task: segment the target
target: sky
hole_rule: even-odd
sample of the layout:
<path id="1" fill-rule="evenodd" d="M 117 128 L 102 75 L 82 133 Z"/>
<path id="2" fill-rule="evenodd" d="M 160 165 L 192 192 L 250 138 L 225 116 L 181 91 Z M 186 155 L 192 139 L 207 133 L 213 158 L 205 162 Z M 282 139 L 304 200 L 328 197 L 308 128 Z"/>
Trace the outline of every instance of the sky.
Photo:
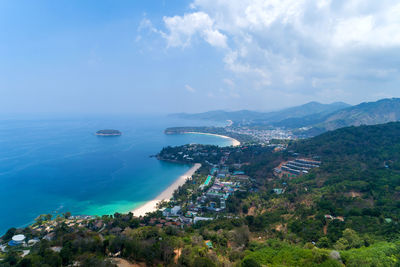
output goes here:
<path id="1" fill-rule="evenodd" d="M 245 109 L 256 110 L 272 110 L 313 101 L 327 103 L 342 101 L 353 104 L 390 97 L 400 97 L 400 2 L 396 0 L 169 0 L 134 1 L 130 0 L 35 0 L 0 0 L 0 113 L 153 113 L 198 112 L 218 109 L 233 110 Z"/>

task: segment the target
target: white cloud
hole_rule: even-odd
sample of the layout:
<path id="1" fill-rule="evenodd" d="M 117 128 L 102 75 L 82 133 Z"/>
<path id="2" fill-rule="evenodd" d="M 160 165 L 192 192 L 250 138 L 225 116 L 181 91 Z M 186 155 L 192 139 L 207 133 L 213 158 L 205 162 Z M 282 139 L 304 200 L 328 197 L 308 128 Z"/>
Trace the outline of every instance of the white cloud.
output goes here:
<path id="1" fill-rule="evenodd" d="M 355 85 L 354 81 L 376 77 L 382 79 L 400 79 L 398 54 L 400 47 L 400 3 L 396 0 L 369 1 L 361 0 L 243 0 L 239 1 L 225 0 L 194 0 L 190 5 L 190 13 L 163 18 L 167 33 L 163 33 L 169 47 L 185 47 L 191 45 L 194 38 L 203 40 L 213 46 L 221 48 L 222 59 L 227 69 L 235 74 L 235 80 L 231 82 L 238 85 L 238 79 L 249 88 L 259 89 L 278 88 L 293 96 L 293 90 L 303 90 L 310 94 L 321 92 L 338 92 L 336 88 L 342 88 Z"/>
<path id="2" fill-rule="evenodd" d="M 192 37 L 198 34 L 203 38 L 211 45 L 217 47 L 225 48 L 226 46 L 227 37 L 219 31 L 214 27 L 214 22 L 209 16 L 209 15 L 203 12 L 196 12 L 192 13 L 183 15 L 185 16 L 164 17 L 164 21 L 165 25 L 169 32 L 162 35 L 168 40 L 168 45 L 172 47 L 176 47 L 180 46 L 183 47 L 188 46 L 191 42 Z"/>
<path id="3" fill-rule="evenodd" d="M 186 84 L 185 87 L 185 89 L 189 92 L 193 93 L 196 92 L 196 89 L 195 89 L 189 85 Z"/>
<path id="4" fill-rule="evenodd" d="M 146 29 L 152 32 L 157 33 L 159 32 L 153 25 L 151 21 L 148 18 L 144 17 L 141 21 L 139 25 L 137 30 L 139 31 L 139 32 L 144 30 Z"/>

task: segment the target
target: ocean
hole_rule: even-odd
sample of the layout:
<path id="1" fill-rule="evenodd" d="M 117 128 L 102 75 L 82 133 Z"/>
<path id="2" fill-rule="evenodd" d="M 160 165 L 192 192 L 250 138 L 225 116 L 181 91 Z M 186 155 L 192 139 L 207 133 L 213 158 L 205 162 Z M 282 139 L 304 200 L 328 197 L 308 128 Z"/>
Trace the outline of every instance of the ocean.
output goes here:
<path id="1" fill-rule="evenodd" d="M 11 227 L 22 227 L 31 223 L 40 214 L 49 214 L 57 215 L 69 211 L 74 215 L 101 215 L 127 212 L 155 197 L 171 184 L 179 176 L 186 172 L 191 166 L 159 161 L 151 156 L 159 152 L 163 147 L 181 145 L 190 143 L 211 144 L 222 146 L 231 145 L 231 141 L 220 137 L 194 134 L 176 135 L 165 135 L 163 132 L 166 127 L 179 126 L 210 125 L 210 123 L 182 120 L 159 116 L 74 116 L 31 118 L 21 116 L 0 120 L 0 235 Z M 112 137 L 101 137 L 93 134 L 99 129 L 116 129 L 122 132 L 122 136 Z"/>

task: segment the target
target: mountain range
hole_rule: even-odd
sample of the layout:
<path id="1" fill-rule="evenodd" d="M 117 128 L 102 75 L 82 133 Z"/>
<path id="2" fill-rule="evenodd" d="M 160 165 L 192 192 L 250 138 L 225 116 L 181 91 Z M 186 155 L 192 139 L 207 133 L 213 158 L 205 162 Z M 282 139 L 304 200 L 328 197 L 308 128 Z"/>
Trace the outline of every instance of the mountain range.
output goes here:
<path id="1" fill-rule="evenodd" d="M 384 99 L 374 102 L 366 102 L 327 114 L 315 114 L 299 118 L 294 118 L 281 121 L 274 126 L 280 126 L 293 129 L 304 127 L 309 128 L 308 131 L 312 135 L 344 127 L 351 126 L 370 125 L 381 124 L 400 120 L 400 98 L 393 98 L 389 99 Z"/>
<path id="2" fill-rule="evenodd" d="M 222 121 L 230 120 L 235 123 L 250 124 L 269 124 L 291 118 L 299 118 L 314 114 L 327 114 L 350 106 L 351 105 L 341 102 L 337 102 L 329 104 L 323 104 L 316 102 L 310 102 L 303 105 L 288 108 L 277 111 L 267 112 L 263 112 L 247 110 L 231 111 L 227 111 L 219 110 L 193 114 L 183 113 L 171 114 L 171 116 L 187 119 Z"/>
<path id="3" fill-rule="evenodd" d="M 232 120 L 236 126 L 244 126 L 242 125 L 257 127 L 264 126 L 279 127 L 292 130 L 296 132 L 311 136 L 344 127 L 351 126 L 370 125 L 386 123 L 400 120 L 400 98 L 387 98 L 372 102 L 365 102 L 354 106 L 341 102 L 337 102 L 329 104 L 323 104 L 316 102 L 312 102 L 302 105 L 272 112 L 258 112 L 246 110 L 232 112 L 222 111 L 212 111 L 204 113 L 192 114 L 176 114 L 172 115 L 188 119 L 199 119 L 220 121 L 225 120 Z"/>

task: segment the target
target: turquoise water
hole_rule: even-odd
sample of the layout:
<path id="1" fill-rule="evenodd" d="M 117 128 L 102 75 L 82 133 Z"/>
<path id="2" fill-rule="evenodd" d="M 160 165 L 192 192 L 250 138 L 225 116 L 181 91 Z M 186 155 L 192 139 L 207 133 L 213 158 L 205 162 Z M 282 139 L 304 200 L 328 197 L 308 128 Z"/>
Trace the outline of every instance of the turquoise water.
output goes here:
<path id="1" fill-rule="evenodd" d="M 229 140 L 215 136 L 190 134 L 182 135 L 163 135 L 165 127 L 189 125 L 206 125 L 200 122 L 175 120 L 164 117 L 147 116 L 135 117 L 128 116 L 110 117 L 76 117 L 31 119 L 17 118 L 0 120 L 0 234 L 9 228 L 23 226 L 31 222 L 40 214 L 48 213 L 57 214 L 69 211 L 75 214 L 95 215 L 112 214 L 116 212 L 127 212 L 156 196 L 172 183 L 179 176 L 186 172 L 191 166 L 162 162 L 150 156 L 156 154 L 165 146 L 172 146 L 192 143 L 213 144 L 223 146 L 232 144 Z M 117 137 L 101 137 L 93 135 L 98 129 L 112 128 L 120 130 L 124 135 Z"/>

